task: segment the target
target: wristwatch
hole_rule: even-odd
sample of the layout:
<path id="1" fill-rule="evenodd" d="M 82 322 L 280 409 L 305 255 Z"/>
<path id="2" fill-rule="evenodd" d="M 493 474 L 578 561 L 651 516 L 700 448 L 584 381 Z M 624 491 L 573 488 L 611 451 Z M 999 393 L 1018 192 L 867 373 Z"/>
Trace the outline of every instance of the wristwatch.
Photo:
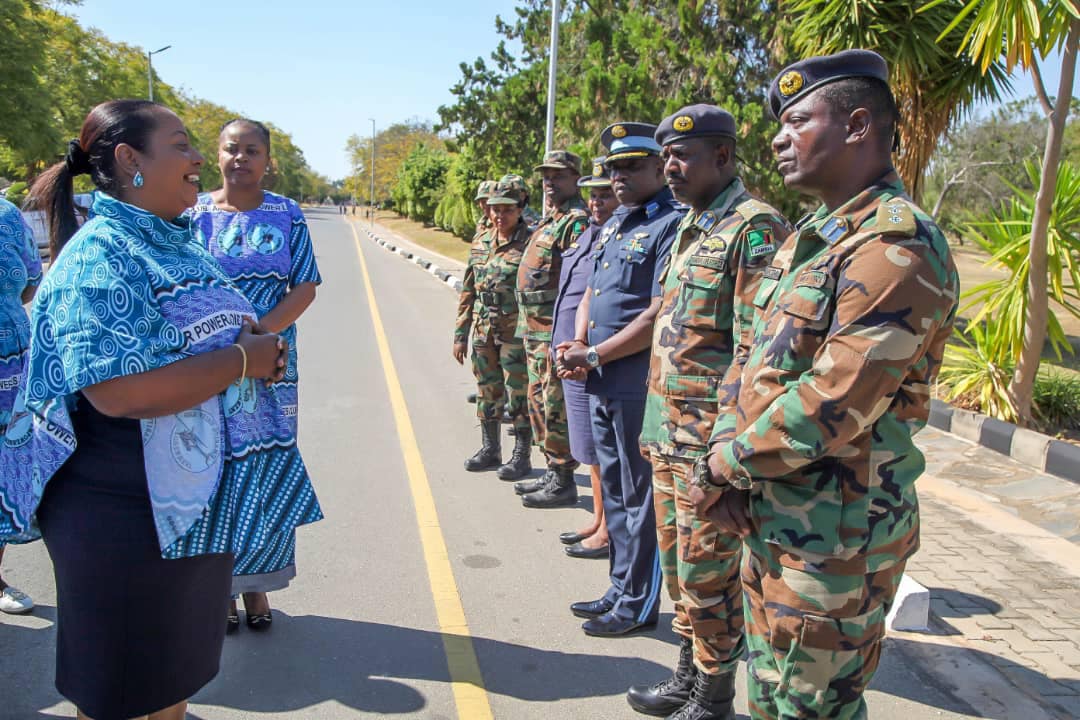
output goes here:
<path id="1" fill-rule="evenodd" d="M 706 454 L 698 458 L 695 462 L 693 468 L 693 483 L 704 491 L 708 491 L 720 489 L 726 487 L 727 483 L 722 481 L 717 483 L 708 465 L 708 455 Z"/>
<path id="2" fill-rule="evenodd" d="M 600 364 L 600 357 L 596 346 L 595 345 L 588 348 L 585 356 L 586 362 L 590 368 L 597 368 Z"/>

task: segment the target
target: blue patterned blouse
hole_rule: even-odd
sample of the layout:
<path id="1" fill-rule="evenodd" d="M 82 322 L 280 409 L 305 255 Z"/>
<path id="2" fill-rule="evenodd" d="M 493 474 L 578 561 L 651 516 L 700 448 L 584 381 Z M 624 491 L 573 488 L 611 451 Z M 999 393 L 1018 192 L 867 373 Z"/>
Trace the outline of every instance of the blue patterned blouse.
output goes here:
<path id="1" fill-rule="evenodd" d="M 30 324 L 20 298 L 26 287 L 39 285 L 42 274 L 42 265 L 33 236 L 17 207 L 8 201 L 0 199 L 0 433 L 6 428 L 20 383 L 30 339 Z"/>
<path id="2" fill-rule="evenodd" d="M 314 255 L 312 243 L 305 217 L 297 202 L 265 190 L 262 204 L 253 211 L 234 212 L 218 209 L 209 193 L 200 194 L 196 205 L 187 214 L 191 217 L 195 239 L 208 250 L 254 306 L 260 318 L 274 308 L 291 288 L 306 282 L 322 283 Z M 298 373 L 297 369 L 296 328 L 295 323 L 280 334 L 289 342 L 289 361 L 285 377 L 274 388 L 285 411 L 296 430 Z"/>
<path id="3" fill-rule="evenodd" d="M 33 305 L 31 346 L 26 378 L 0 452 L 0 540 L 23 542 L 39 536 L 33 518 L 48 480 L 74 452 L 78 441 L 69 414 L 79 390 L 117 377 L 144 372 L 234 343 L 245 317 L 255 316 L 254 308 L 192 236 L 186 218 L 172 223 L 102 193 L 95 193 L 89 221 L 70 240 L 47 275 Z M 173 558 L 220 552 L 248 553 L 263 546 L 272 535 L 323 517 L 292 431 L 275 394 L 249 378 L 187 411 L 141 422 L 147 480 L 162 557 Z"/>

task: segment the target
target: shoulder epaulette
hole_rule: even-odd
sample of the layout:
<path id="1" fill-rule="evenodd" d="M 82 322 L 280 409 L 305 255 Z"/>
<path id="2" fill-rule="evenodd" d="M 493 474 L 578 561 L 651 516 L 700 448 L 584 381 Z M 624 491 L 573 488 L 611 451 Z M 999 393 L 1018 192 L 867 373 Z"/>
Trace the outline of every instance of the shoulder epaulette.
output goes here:
<path id="1" fill-rule="evenodd" d="M 763 215 L 772 215 L 776 214 L 776 210 L 765 204 L 754 199 L 749 199 L 736 206 L 735 211 L 743 217 L 745 221 L 749 222 Z"/>
<path id="2" fill-rule="evenodd" d="M 882 232 L 886 232 L 908 236 L 914 236 L 917 232 L 917 223 L 914 211 L 910 204 L 904 198 L 895 197 L 880 204 L 877 210 L 875 228 L 880 228 Z"/>

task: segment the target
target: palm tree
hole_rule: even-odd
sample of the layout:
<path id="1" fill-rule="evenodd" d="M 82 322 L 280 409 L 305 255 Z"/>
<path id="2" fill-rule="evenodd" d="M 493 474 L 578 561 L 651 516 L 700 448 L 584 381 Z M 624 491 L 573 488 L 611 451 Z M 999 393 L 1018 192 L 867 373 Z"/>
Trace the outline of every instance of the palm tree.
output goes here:
<path id="1" fill-rule="evenodd" d="M 918 202 L 922 193 L 924 172 L 939 140 L 949 127 L 978 101 L 998 101 L 1001 91 L 1010 88 L 1008 74 L 996 59 L 982 69 L 960 54 L 960 40 L 947 35 L 940 43 L 936 40 L 964 8 L 964 0 L 940 0 L 935 7 L 920 9 L 917 3 L 888 0 L 786 0 L 781 7 L 789 16 L 793 31 L 791 40 L 794 51 L 804 56 L 832 53 L 851 48 L 864 48 L 880 53 L 890 65 L 893 88 L 900 112 L 901 151 L 897 160 L 897 169 L 913 198 Z"/>
<path id="2" fill-rule="evenodd" d="M 956 53 L 969 53 L 985 73 L 1003 60 L 1009 73 L 1018 65 L 1031 73 L 1040 103 L 1048 119 L 1046 140 L 1030 229 L 1030 267 L 1028 275 L 1023 345 L 1008 389 L 1021 422 L 1029 425 L 1032 419 L 1032 394 L 1047 333 L 1048 313 L 1048 230 L 1061 159 L 1062 141 L 1074 85 L 1080 32 L 1080 9 L 1075 0 L 965 0 L 961 9 L 939 35 L 939 40 L 947 45 L 963 31 Z M 1061 52 L 1061 75 L 1056 98 L 1047 95 L 1038 63 L 1054 51 Z M 929 13 L 957 5 L 953 0 L 934 0 L 920 10 Z"/>

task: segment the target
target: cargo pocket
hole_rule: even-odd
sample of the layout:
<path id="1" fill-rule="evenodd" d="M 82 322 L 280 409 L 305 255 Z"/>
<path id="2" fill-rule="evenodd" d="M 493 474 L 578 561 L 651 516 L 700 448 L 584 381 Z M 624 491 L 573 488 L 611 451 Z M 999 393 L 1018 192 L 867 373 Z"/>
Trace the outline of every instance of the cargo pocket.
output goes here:
<path id="1" fill-rule="evenodd" d="M 681 289 L 674 324 L 706 331 L 728 330 L 732 327 L 730 306 L 725 317 L 721 317 L 722 298 L 730 298 L 730 293 L 723 292 L 724 279 L 728 277 L 724 270 L 724 262 L 722 258 L 692 256 L 680 277 Z"/>
<path id="2" fill-rule="evenodd" d="M 866 613 L 846 618 L 834 618 L 812 615 L 804 616 L 797 640 L 793 641 L 786 655 L 777 693 L 780 697 L 788 697 L 792 703 L 818 717 L 828 717 L 841 707 L 857 703 L 869 680 L 868 675 L 876 666 L 884 631 L 884 609 L 881 605 Z"/>
<path id="3" fill-rule="evenodd" d="M 672 444 L 682 448 L 706 448 L 717 416 L 717 402 L 719 385 L 721 378 L 717 376 L 706 376 L 667 374 L 665 378 L 664 390 L 670 422 Z"/>

